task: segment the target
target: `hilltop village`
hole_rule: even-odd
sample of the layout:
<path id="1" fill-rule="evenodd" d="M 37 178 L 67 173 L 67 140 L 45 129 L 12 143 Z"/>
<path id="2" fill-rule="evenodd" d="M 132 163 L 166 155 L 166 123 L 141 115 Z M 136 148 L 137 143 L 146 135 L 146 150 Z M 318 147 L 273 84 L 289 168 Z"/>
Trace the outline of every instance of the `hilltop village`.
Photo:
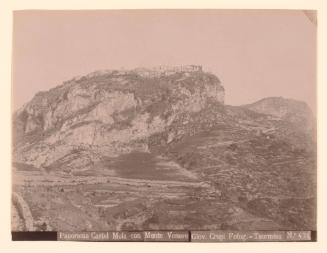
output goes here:
<path id="1" fill-rule="evenodd" d="M 161 66 L 150 68 L 138 68 L 131 71 L 134 72 L 143 77 L 154 77 L 167 76 L 182 72 L 190 73 L 191 72 L 202 72 L 202 66 L 198 65 L 183 65 L 179 66 Z"/>
<path id="2" fill-rule="evenodd" d="M 161 66 L 149 67 L 141 67 L 129 70 L 123 69 L 115 70 L 111 69 L 107 70 L 101 70 L 89 73 L 88 75 L 81 77 L 83 76 L 78 76 L 72 79 L 76 81 L 81 79 L 82 78 L 91 78 L 97 76 L 109 74 L 111 75 L 115 75 L 120 76 L 118 75 L 136 74 L 142 77 L 149 78 L 155 78 L 165 76 L 169 76 L 178 73 L 184 73 L 199 72 L 199 73 L 203 72 L 203 69 L 201 65 L 181 65 L 175 66 L 159 65 Z"/>

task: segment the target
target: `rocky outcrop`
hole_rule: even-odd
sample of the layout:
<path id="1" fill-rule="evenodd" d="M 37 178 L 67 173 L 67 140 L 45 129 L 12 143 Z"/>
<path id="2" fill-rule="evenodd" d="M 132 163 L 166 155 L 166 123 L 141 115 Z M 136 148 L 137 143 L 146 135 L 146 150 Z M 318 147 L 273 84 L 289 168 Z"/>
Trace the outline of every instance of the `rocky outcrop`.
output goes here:
<path id="1" fill-rule="evenodd" d="M 171 125 L 179 123 L 182 115 L 201 112 L 210 103 L 223 105 L 224 101 L 224 89 L 216 76 L 205 72 L 176 73 L 168 76 L 152 77 L 143 77 L 131 72 L 122 73 L 110 71 L 90 75 L 65 82 L 60 86 L 44 92 L 40 92 L 28 103 L 14 114 L 14 159 L 18 162 L 32 165 L 39 168 L 48 168 L 64 159 L 68 160 L 72 157 L 76 157 L 76 153 L 87 152 L 89 159 L 81 159 L 79 166 L 85 166 L 91 162 L 95 162 L 103 156 L 110 157 L 134 151 L 148 152 L 148 138 L 156 134 L 168 132 Z M 171 132 L 165 142 L 172 142 L 173 136 Z"/>
<path id="2" fill-rule="evenodd" d="M 22 197 L 18 194 L 14 192 L 12 194 L 12 202 L 14 206 L 20 215 L 20 217 L 23 221 L 24 225 L 24 229 L 27 231 L 34 231 L 34 224 L 33 217 L 31 213 L 30 209 L 28 205 Z"/>

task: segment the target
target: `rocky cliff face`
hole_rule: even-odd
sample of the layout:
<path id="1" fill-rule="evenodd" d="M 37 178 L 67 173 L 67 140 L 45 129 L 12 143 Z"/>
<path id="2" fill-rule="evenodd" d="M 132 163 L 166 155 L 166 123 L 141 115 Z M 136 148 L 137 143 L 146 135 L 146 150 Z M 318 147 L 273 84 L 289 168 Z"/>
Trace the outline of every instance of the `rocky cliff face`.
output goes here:
<path id="1" fill-rule="evenodd" d="M 152 135 L 169 131 L 170 126 L 186 114 L 198 113 L 210 103 L 224 104 L 224 90 L 218 78 L 211 74 L 201 72 L 187 73 L 178 73 L 169 76 L 149 78 L 139 76 L 133 73 L 127 73 L 121 74 L 113 72 L 107 73 L 96 73 L 77 79 L 73 79 L 56 88 L 36 94 L 34 98 L 14 114 L 14 155 L 17 162 L 29 164 L 39 168 L 46 168 L 63 159 L 69 159 L 76 156 L 76 153 L 87 152 L 87 159 L 80 155 L 84 166 L 97 160 L 102 156 L 110 157 L 134 151 L 148 151 L 148 138 Z M 171 142 L 175 133 L 167 133 L 166 142 Z"/>

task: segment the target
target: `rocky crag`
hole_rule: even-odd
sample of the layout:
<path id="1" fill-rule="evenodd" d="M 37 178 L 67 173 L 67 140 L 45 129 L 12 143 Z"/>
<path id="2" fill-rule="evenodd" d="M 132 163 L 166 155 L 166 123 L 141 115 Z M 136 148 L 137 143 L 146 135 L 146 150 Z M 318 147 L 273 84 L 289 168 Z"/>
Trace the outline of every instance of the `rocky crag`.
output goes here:
<path id="1" fill-rule="evenodd" d="M 76 152 L 88 152 L 90 161 L 96 161 L 102 156 L 115 156 L 136 151 L 149 152 L 149 137 L 158 134 L 166 134 L 165 144 L 171 142 L 182 133 L 172 126 L 178 122 L 184 117 L 199 113 L 211 103 L 223 104 L 224 98 L 224 90 L 219 81 L 214 75 L 202 73 L 179 73 L 170 76 L 158 78 L 144 78 L 132 73 L 120 75 L 114 73 L 96 75 L 66 82 L 61 86 L 48 91 L 39 93 L 27 104 L 14 115 L 15 157 L 16 162 L 29 164 L 39 168 L 47 168 L 62 159 L 76 156 Z M 187 122 L 186 117 L 181 126 Z M 83 166 L 79 162 L 78 167 Z"/>

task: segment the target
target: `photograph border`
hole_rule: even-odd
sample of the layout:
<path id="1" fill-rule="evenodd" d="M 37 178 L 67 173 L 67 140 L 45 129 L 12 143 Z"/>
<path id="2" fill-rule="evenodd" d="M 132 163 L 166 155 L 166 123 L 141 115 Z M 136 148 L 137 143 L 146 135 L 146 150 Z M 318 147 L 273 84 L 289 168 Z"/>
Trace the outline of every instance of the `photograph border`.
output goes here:
<path id="1" fill-rule="evenodd" d="M 1 248 L 11 252 L 15 251 L 54 252 L 65 250 L 84 252 L 103 252 L 123 250 L 128 252 L 131 248 L 137 252 L 165 252 L 172 249 L 191 252 L 219 250 L 260 252 L 264 251 L 269 252 L 283 251 L 292 252 L 305 252 L 312 250 L 319 252 L 326 250 L 326 215 L 326 205 L 322 199 L 326 194 L 326 170 L 327 160 L 323 153 L 326 148 L 326 134 L 323 130 L 327 128 L 326 114 L 323 109 L 327 106 L 326 98 L 327 90 L 324 84 L 327 83 L 326 72 L 323 67 L 327 65 L 326 52 L 327 39 L 326 34 L 326 24 L 327 10 L 324 1 L 307 0 L 303 1 L 264 1 L 266 2 L 249 0 L 245 1 L 238 0 L 210 1 L 159 1 L 155 2 L 142 0 L 136 1 L 86 1 L 62 0 L 54 1 L 48 0 L 39 1 L 33 0 L 27 1 L 3 0 L 0 6 L 0 46 L 1 64 L 0 73 L 1 113 L 3 118 L 1 126 L 1 141 L 2 167 L 0 176 L 2 180 L 1 185 L 1 226 L 0 232 Z M 73 10 L 84 9 L 159 9 L 157 8 L 180 9 L 212 9 L 216 8 L 223 9 L 316 9 L 318 13 L 318 35 L 317 94 L 318 162 L 317 178 L 318 176 L 317 242 L 305 243 L 284 242 L 280 243 L 242 243 L 184 244 L 160 243 L 160 247 L 155 243 L 111 243 L 99 242 L 95 244 L 88 242 L 79 243 L 75 242 L 31 242 L 27 244 L 23 242 L 12 242 L 10 231 L 10 208 L 11 176 L 10 172 L 11 164 L 11 88 L 12 24 L 12 11 L 26 9 L 41 9 L 56 10 L 69 9 Z"/>

